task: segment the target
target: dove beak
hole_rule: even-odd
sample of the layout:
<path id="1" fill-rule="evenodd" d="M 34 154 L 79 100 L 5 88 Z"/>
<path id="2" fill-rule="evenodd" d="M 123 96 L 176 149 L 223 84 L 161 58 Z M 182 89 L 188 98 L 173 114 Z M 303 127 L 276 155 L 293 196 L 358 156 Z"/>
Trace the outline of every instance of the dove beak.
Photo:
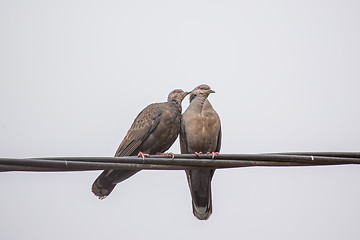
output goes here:
<path id="1" fill-rule="evenodd" d="M 215 91 L 213 90 L 209 90 L 209 93 L 215 93 Z"/>

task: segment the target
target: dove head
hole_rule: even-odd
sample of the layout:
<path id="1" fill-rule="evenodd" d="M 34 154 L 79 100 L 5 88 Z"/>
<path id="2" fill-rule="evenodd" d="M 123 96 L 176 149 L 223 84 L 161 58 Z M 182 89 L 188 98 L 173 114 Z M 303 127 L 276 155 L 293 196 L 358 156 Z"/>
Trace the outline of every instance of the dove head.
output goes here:
<path id="1" fill-rule="evenodd" d="M 168 102 L 172 102 L 181 103 L 182 101 L 185 97 L 185 96 L 189 94 L 189 92 L 185 92 L 181 89 L 177 89 L 173 90 L 173 91 L 169 93 L 168 98 Z"/>
<path id="2" fill-rule="evenodd" d="M 211 87 L 205 84 L 202 84 L 193 89 L 190 93 L 190 102 L 196 97 L 201 97 L 206 99 L 209 95 L 211 93 L 216 93 L 210 88 Z"/>

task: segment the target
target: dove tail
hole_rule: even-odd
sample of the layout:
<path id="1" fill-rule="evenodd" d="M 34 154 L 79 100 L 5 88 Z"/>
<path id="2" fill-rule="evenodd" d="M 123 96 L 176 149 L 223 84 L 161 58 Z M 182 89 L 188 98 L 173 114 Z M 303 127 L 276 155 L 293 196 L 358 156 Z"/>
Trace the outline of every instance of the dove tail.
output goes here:
<path id="1" fill-rule="evenodd" d="M 129 170 L 104 170 L 94 182 L 92 186 L 92 192 L 101 199 L 103 199 L 107 197 L 112 191 L 115 188 L 116 184 L 125 180 L 133 175 L 139 171 Z"/>
<path id="2" fill-rule="evenodd" d="M 212 212 L 212 206 L 211 185 L 211 181 L 214 171 L 215 170 L 190 170 L 186 171 L 192 199 L 193 214 L 200 220 L 207 220 L 210 216 Z"/>

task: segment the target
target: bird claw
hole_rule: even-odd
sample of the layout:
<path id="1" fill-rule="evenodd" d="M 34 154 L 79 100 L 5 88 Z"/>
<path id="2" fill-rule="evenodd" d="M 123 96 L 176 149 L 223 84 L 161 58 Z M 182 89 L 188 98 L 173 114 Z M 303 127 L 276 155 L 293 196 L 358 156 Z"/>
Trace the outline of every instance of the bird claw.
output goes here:
<path id="1" fill-rule="evenodd" d="M 147 154 L 144 154 L 144 153 L 140 151 L 137 156 L 138 157 L 140 157 L 141 156 L 143 160 L 144 163 L 145 157 L 149 157 L 151 155 Z"/>
<path id="2" fill-rule="evenodd" d="M 199 156 L 199 155 L 203 153 L 201 152 L 195 152 L 195 155 Z"/>
<path id="3" fill-rule="evenodd" d="M 158 152 L 158 153 L 155 154 L 158 155 L 166 155 L 166 157 L 170 155 L 172 156 L 171 159 L 174 159 L 175 156 L 174 153 L 170 152 L 162 153 Z"/>
<path id="4" fill-rule="evenodd" d="M 207 154 L 212 154 L 212 161 L 214 159 L 215 155 L 218 155 L 220 153 L 218 152 L 207 152 Z"/>

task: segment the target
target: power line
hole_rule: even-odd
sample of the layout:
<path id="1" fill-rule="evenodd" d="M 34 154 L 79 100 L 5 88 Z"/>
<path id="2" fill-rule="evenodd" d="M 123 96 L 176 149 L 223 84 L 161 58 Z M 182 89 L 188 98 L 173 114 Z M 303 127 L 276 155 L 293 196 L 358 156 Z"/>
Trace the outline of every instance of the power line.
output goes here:
<path id="1" fill-rule="evenodd" d="M 228 168 L 243 167 L 266 166 L 276 167 L 285 166 L 289 167 L 296 166 L 317 166 L 332 165 L 355 164 L 360 164 L 360 152 L 296 152 L 294 153 L 276 153 L 254 154 L 222 154 L 216 155 L 213 160 L 210 154 L 202 154 L 198 155 L 192 154 L 175 154 L 173 159 L 162 155 L 152 155 L 143 159 L 135 156 L 117 157 L 54 157 L 32 158 L 0 158 L 0 171 L 77 171 L 100 170 L 111 169 L 118 170 L 122 169 L 137 170 L 147 169 L 162 170 L 178 170 L 208 168 Z"/>

